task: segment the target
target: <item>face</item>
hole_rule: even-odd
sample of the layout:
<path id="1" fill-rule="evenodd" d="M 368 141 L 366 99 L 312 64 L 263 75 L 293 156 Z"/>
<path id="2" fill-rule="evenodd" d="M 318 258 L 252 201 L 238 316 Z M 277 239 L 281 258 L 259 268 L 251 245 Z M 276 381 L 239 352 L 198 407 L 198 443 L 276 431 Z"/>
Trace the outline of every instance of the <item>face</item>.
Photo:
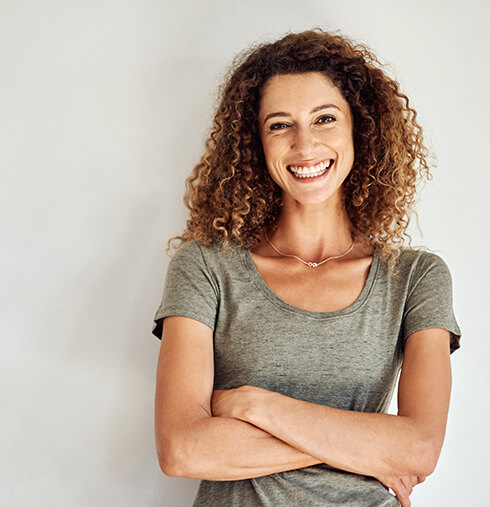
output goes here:
<path id="1" fill-rule="evenodd" d="M 282 189 L 283 201 L 291 199 L 303 204 L 317 204 L 327 202 L 342 203 L 342 184 L 349 173 L 354 161 L 353 124 L 349 105 L 337 87 L 323 74 L 316 72 L 309 72 L 301 74 L 287 74 L 274 76 L 266 83 L 259 110 L 259 128 L 268 171 L 273 179 Z"/>

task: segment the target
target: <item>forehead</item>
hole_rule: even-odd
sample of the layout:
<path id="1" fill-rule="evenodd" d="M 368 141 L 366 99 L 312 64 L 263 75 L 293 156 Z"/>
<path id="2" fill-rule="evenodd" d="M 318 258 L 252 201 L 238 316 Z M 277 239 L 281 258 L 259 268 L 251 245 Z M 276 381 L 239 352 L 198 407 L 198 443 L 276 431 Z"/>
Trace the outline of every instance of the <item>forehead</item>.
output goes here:
<path id="1" fill-rule="evenodd" d="M 274 112 L 273 110 L 282 111 L 288 111 L 293 108 L 310 108 L 326 102 L 334 103 L 344 110 L 349 110 L 348 104 L 340 91 L 327 76 L 319 72 L 310 72 L 298 74 L 281 74 L 271 77 L 264 86 L 260 104 L 259 116 Z"/>

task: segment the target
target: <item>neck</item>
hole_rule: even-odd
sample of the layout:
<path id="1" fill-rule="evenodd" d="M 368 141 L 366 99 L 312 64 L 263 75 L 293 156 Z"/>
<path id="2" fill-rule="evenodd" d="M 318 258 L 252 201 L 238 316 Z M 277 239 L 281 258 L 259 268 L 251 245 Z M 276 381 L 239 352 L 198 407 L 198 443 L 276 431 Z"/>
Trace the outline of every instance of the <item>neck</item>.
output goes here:
<path id="1" fill-rule="evenodd" d="M 351 232 L 353 228 L 343 205 L 326 203 L 318 204 L 302 204 L 295 201 L 285 200 L 275 227 L 268 235 L 269 239 L 284 253 L 296 255 L 306 260 L 320 260 L 327 257 L 338 255 L 346 251 L 352 244 L 352 236 Z"/>

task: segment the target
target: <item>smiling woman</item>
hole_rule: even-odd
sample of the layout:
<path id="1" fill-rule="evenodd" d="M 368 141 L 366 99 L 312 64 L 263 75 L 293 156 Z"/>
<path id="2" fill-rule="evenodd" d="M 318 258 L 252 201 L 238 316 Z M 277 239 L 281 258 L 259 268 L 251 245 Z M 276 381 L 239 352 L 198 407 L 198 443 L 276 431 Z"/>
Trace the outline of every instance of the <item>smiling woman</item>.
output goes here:
<path id="1" fill-rule="evenodd" d="M 260 134 L 268 171 L 274 181 L 283 191 L 283 198 L 292 199 L 305 204 L 321 203 L 328 200 L 331 206 L 340 207 L 342 203 L 342 184 L 352 168 L 354 160 L 353 129 L 352 118 L 349 105 L 335 85 L 321 72 L 307 72 L 309 73 L 278 75 L 272 77 L 264 88 L 258 116 Z"/>
<path id="2" fill-rule="evenodd" d="M 260 45 L 247 52 L 230 72 L 203 156 L 188 180 L 189 222 L 168 268 L 163 297 L 155 315 L 153 333 L 162 340 L 158 364 L 155 409 L 155 435 L 160 466 L 166 475 L 202 479 L 194 506 L 296 505 L 409 506 L 411 489 L 435 469 L 444 438 L 451 386 L 450 353 L 459 348 L 460 331 L 453 312 L 451 276 L 446 263 L 437 255 L 403 245 L 418 180 L 429 175 L 421 131 L 408 100 L 366 47 L 320 29 L 289 35 L 273 43 Z M 386 414 L 399 372 L 398 415 Z"/>

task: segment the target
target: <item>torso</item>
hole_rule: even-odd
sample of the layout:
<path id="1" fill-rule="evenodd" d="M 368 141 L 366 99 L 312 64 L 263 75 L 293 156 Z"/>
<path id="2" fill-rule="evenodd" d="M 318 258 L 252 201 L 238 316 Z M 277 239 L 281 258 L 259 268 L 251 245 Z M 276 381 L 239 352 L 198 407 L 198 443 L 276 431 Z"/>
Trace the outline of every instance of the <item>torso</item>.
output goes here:
<path id="1" fill-rule="evenodd" d="M 251 252 L 252 258 L 256 268 L 263 281 L 275 295 L 290 305 L 312 312 L 331 312 L 343 309 L 353 304 L 361 293 L 365 285 L 373 259 L 373 247 L 369 245 L 358 245 L 346 258 L 334 259 L 316 268 L 307 266 L 296 259 L 279 256 L 263 245 Z"/>

